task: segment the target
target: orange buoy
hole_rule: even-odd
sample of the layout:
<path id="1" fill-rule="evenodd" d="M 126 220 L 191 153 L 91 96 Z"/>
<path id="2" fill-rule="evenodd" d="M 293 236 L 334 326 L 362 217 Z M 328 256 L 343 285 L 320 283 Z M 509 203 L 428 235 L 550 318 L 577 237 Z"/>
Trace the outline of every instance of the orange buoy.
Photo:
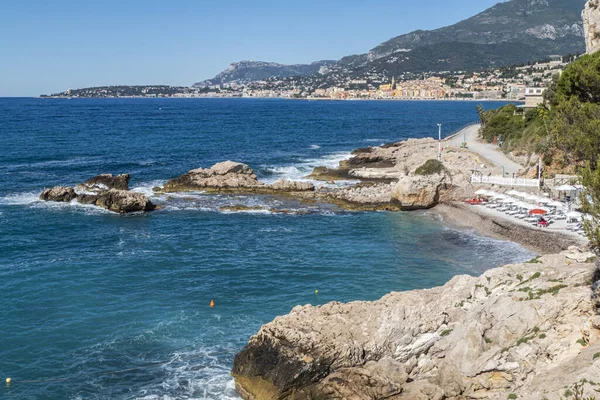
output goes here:
<path id="1" fill-rule="evenodd" d="M 215 304 L 214 300 L 211 300 L 210 305 L 211 308 L 215 306 Z"/>

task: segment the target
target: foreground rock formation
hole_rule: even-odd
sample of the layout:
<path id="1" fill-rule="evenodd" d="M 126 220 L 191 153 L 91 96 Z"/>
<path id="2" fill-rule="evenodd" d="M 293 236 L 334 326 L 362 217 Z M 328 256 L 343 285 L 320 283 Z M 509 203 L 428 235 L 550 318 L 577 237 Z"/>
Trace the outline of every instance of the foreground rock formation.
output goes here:
<path id="1" fill-rule="evenodd" d="M 588 1 L 582 14 L 587 54 L 590 54 L 600 50 L 600 0 L 591 0 Z"/>
<path id="2" fill-rule="evenodd" d="M 572 248 L 560 254 L 544 256 L 526 263 L 489 270 L 480 277 L 457 276 L 444 286 L 432 289 L 390 294 L 375 302 L 331 303 L 320 307 L 298 306 L 291 313 L 263 326 L 243 351 L 236 356 L 232 373 L 239 392 L 244 399 L 455 399 L 558 399 L 579 383 L 586 394 L 593 394 L 600 376 L 600 317 L 597 312 L 600 290 L 600 283 L 591 284 L 599 278 L 594 255 Z"/>
<path id="3" fill-rule="evenodd" d="M 74 188 L 60 186 L 44 190 L 40 196 L 40 200 L 46 201 L 65 202 L 70 202 L 74 200 L 81 204 L 93 205 L 118 213 L 124 213 L 148 211 L 154 210 L 157 207 L 143 194 L 130 191 L 128 185 L 130 178 L 129 174 L 114 176 L 110 174 L 102 174 L 90 179 Z M 77 194 L 77 190 L 82 191 Z"/>

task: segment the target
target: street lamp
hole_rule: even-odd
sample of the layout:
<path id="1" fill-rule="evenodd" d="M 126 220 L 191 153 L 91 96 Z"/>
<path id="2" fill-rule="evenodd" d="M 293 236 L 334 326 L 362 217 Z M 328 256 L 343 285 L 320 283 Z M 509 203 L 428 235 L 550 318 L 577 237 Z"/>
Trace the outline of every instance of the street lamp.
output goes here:
<path id="1" fill-rule="evenodd" d="M 441 134 L 442 124 L 438 123 L 439 132 L 438 149 L 438 160 L 441 161 Z"/>

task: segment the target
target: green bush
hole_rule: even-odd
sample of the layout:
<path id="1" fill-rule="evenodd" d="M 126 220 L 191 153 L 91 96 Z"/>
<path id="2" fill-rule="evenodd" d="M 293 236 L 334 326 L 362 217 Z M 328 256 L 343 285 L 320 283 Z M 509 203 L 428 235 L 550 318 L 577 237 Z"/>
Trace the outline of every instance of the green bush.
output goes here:
<path id="1" fill-rule="evenodd" d="M 426 161 L 423 165 L 419 167 L 415 170 L 415 174 L 418 175 L 428 176 L 429 175 L 440 174 L 443 172 L 444 168 L 443 164 L 437 160 L 431 159 Z"/>

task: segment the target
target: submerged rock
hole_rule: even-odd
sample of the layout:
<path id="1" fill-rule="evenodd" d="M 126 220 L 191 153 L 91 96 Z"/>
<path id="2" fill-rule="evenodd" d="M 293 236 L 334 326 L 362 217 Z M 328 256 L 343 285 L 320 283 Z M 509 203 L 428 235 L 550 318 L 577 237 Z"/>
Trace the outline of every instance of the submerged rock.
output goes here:
<path id="1" fill-rule="evenodd" d="M 600 351 L 600 319 L 594 306 L 590 284 L 597 266 L 593 263 L 571 260 L 565 253 L 542 257 L 523 264 L 511 265 L 487 271 L 482 277 L 458 276 L 442 287 L 390 294 L 375 302 L 330 303 L 322 306 L 301 306 L 263 326 L 235 358 L 232 372 L 239 392 L 244 399 L 266 400 L 271 399 L 292 400 L 321 398 L 366 400 L 379 399 L 486 399 L 505 400 L 513 392 L 520 398 L 558 400 L 568 387 L 583 380 L 595 381 L 600 373 L 600 360 L 596 356 Z M 589 383 L 583 386 L 588 394 L 595 393 Z"/>
<path id="2" fill-rule="evenodd" d="M 77 194 L 73 188 L 67 187 L 58 186 L 53 188 L 44 190 L 39 197 L 40 199 L 44 201 L 65 202 L 69 202 L 77 197 Z"/>

